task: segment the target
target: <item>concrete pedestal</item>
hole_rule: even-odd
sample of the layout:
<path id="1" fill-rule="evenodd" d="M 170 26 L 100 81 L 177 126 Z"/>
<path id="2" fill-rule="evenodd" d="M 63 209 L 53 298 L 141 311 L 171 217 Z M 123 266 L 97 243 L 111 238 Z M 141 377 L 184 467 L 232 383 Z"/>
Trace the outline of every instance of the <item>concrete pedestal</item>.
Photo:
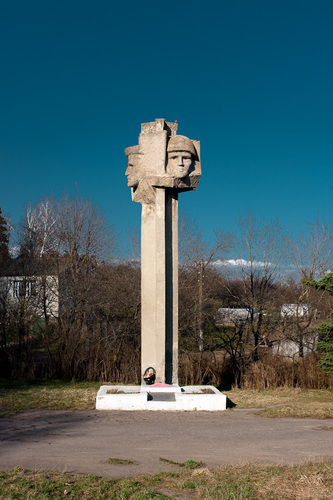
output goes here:
<path id="1" fill-rule="evenodd" d="M 187 386 L 181 387 L 177 385 L 156 384 L 151 386 L 111 386 L 106 385 L 102 386 L 98 392 L 96 400 L 96 409 L 101 410 L 114 410 L 137 411 L 141 410 L 156 411 L 221 411 L 226 410 L 227 404 L 227 397 L 219 391 L 214 386 Z"/>

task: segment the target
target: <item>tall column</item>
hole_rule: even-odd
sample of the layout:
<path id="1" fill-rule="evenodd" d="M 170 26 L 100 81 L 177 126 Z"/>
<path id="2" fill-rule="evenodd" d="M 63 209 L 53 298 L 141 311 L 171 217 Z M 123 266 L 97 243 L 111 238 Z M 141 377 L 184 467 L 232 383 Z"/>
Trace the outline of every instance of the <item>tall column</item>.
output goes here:
<path id="1" fill-rule="evenodd" d="M 178 384 L 178 193 L 197 189 L 201 174 L 200 142 L 176 134 L 178 123 L 170 123 L 163 119 L 156 119 L 155 122 L 141 124 L 141 131 L 138 145 L 126 148 L 125 153 L 128 158 L 128 167 L 126 173 L 133 200 L 142 204 L 141 245 L 141 316 L 141 359 L 142 379 L 147 368 L 154 368 L 156 375 L 155 382 L 159 383 Z"/>
<path id="2" fill-rule="evenodd" d="M 141 249 L 141 312 L 142 317 L 141 332 L 141 360 L 142 376 L 147 367 L 153 367 L 156 371 L 156 382 L 165 382 L 171 384 L 178 384 L 178 234 L 178 193 L 172 190 L 163 188 L 156 188 L 156 200 L 155 205 L 142 204 Z"/>

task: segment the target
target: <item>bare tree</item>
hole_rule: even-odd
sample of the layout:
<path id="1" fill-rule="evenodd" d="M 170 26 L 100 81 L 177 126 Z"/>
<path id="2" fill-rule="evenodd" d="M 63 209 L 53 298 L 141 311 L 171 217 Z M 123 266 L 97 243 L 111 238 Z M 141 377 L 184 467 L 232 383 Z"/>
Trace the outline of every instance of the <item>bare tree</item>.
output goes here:
<path id="1" fill-rule="evenodd" d="M 322 290 L 310 289 L 306 290 L 306 287 L 303 282 L 294 280 L 290 278 L 287 283 L 283 285 L 283 296 L 284 300 L 279 311 L 279 315 L 280 331 L 280 335 L 276 335 L 276 341 L 281 353 L 289 354 L 293 358 L 302 358 L 305 354 L 316 351 L 317 332 L 316 328 L 319 318 L 325 317 L 330 308 L 330 302 L 328 294 Z"/>
<path id="2" fill-rule="evenodd" d="M 73 373 L 80 371 L 89 352 L 91 335 L 93 331 L 92 327 L 96 282 L 95 277 L 98 269 L 102 263 L 109 260 L 116 250 L 117 242 L 117 236 L 113 227 L 108 223 L 108 219 L 91 199 L 84 197 L 80 198 L 77 193 L 71 198 L 66 192 L 58 204 L 58 222 L 57 237 L 59 257 L 59 299 L 61 306 L 61 311 L 59 325 L 62 339 L 61 360 L 68 376 L 73 376 Z"/>
<path id="3" fill-rule="evenodd" d="M 313 223 L 307 223 L 307 229 L 300 234 L 298 238 L 294 241 L 293 246 L 292 259 L 296 270 L 300 279 L 315 279 L 327 273 L 333 267 L 333 233 L 332 226 L 328 226 L 323 219 L 321 220 L 317 217 Z"/>
<path id="4" fill-rule="evenodd" d="M 118 241 L 114 227 L 109 224 L 109 218 L 105 216 L 102 210 L 91 199 L 84 197 L 79 197 L 77 193 L 73 198 L 65 193 L 59 203 L 58 216 L 59 220 L 58 231 L 58 236 L 61 255 L 83 255 L 87 257 L 95 257 L 98 261 L 109 260 L 110 256 L 115 253 Z"/>
<path id="5" fill-rule="evenodd" d="M 203 327 L 206 320 L 204 312 L 214 295 L 214 286 L 218 281 L 213 264 L 218 260 L 223 261 L 226 257 L 233 243 L 233 235 L 229 233 L 219 230 L 215 231 L 215 236 L 213 244 L 209 244 L 204 238 L 194 219 L 189 216 L 182 213 L 180 219 L 179 227 L 180 283 L 180 312 L 187 312 L 188 319 L 187 324 L 195 338 L 200 351 L 204 349 L 204 336 Z M 180 322 L 184 321 L 184 316 L 180 315 Z M 211 319 L 215 312 L 209 311 Z"/>
<path id="6" fill-rule="evenodd" d="M 49 197 L 45 197 L 34 206 L 29 204 L 26 210 L 25 216 L 21 224 L 20 233 L 20 253 L 25 255 L 30 258 L 40 258 L 54 254 L 57 252 L 59 244 L 59 209 L 57 201 L 53 198 Z"/>
<path id="7" fill-rule="evenodd" d="M 289 248 L 289 239 L 277 221 L 268 221 L 263 218 L 258 220 L 251 213 L 245 217 L 239 217 L 238 221 L 239 235 L 235 247 L 237 254 L 236 263 L 240 272 L 241 285 L 239 298 L 249 312 L 249 321 L 253 339 L 253 359 L 258 360 L 258 346 L 265 341 L 264 327 L 267 317 L 266 313 L 275 297 L 278 288 L 275 286 L 287 261 L 287 252 Z"/>
<path id="8" fill-rule="evenodd" d="M 315 328 L 319 318 L 327 315 L 327 295 L 324 291 L 306 286 L 305 282 L 319 278 L 332 268 L 333 251 L 332 228 L 317 217 L 313 223 L 307 223 L 307 228 L 292 243 L 291 262 L 293 266 L 293 271 L 290 277 L 285 297 L 285 302 L 289 302 L 291 310 L 289 314 L 282 315 L 282 338 L 292 342 L 298 346 L 297 356 L 303 357 L 305 350 L 314 350 L 316 345 L 316 333 Z"/>
<path id="9" fill-rule="evenodd" d="M 58 337 L 57 343 L 62 374 L 66 376 L 74 376 L 79 373 L 82 377 L 89 355 L 90 337 L 95 334 L 93 323 L 96 306 L 96 277 L 102 265 L 116 255 L 117 236 L 108 219 L 92 200 L 86 197 L 80 197 L 77 192 L 72 198 L 67 192 L 59 199 L 46 197 L 35 206 L 29 205 L 21 231 L 21 261 L 24 275 L 30 276 L 34 273 L 38 275 L 36 295 L 40 298 L 39 310 L 43 308 L 44 325 L 40 335 L 45 347 L 50 351 L 50 341 L 54 342 L 55 323 L 47 307 L 47 297 L 52 293 L 57 293 L 60 309 L 56 330 Z M 56 275 L 58 284 L 56 291 L 50 289 L 50 275 Z"/>

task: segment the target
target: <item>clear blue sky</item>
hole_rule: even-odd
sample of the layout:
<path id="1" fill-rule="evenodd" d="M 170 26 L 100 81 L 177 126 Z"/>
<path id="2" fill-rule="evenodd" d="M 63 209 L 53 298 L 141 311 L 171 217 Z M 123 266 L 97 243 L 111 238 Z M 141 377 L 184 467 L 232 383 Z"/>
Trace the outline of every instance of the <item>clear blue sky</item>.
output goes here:
<path id="1" fill-rule="evenodd" d="M 19 222 L 28 201 L 36 202 L 51 191 L 58 195 L 66 188 L 72 191 L 76 182 L 80 192 L 92 198 L 107 212 L 125 241 L 130 226 L 139 226 L 141 206 L 132 202 L 124 173 L 127 163 L 123 148 L 137 144 L 141 123 L 166 116 L 169 122 L 178 119 L 179 133 L 201 141 L 202 178 L 197 191 L 180 195 L 180 206 L 195 217 L 205 236 L 210 239 L 215 228 L 233 231 L 237 215 L 251 211 L 260 216 L 279 220 L 286 229 L 295 233 L 318 215 L 331 221 L 333 167 L 333 0 L 179 0 L 172 2 L 159 2 L 155 0 L 0 0 L 0 160 L 1 174 L 0 205 L 4 213 L 10 213 L 14 222 Z"/>

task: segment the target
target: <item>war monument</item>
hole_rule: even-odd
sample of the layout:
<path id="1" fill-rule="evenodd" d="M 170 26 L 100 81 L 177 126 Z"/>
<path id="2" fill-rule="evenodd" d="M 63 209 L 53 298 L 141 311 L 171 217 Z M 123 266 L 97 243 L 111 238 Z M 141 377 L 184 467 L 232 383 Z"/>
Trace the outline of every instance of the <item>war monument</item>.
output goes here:
<path id="1" fill-rule="evenodd" d="M 142 124 L 138 144 L 125 149 L 125 153 L 128 159 L 126 174 L 133 201 L 142 203 L 141 232 L 141 386 L 115 386 L 103 385 L 98 392 L 96 402 L 96 409 L 141 410 L 200 410 L 213 411 L 226 409 L 226 397 L 213 386 L 191 386 L 179 387 L 178 382 L 178 194 L 197 189 L 201 175 L 200 142 L 177 134 L 177 123 L 171 123 L 163 119 L 157 119 L 153 122 Z"/>

